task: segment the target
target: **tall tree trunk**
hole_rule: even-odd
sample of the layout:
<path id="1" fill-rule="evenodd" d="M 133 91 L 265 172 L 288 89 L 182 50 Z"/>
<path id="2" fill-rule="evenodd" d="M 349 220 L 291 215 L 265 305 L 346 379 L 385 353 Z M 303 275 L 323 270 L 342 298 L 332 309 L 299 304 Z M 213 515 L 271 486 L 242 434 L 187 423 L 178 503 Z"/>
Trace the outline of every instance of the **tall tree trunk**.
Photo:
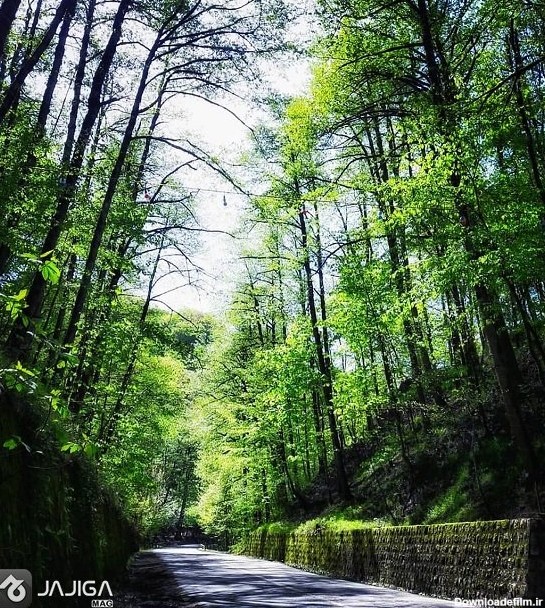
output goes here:
<path id="1" fill-rule="evenodd" d="M 57 206 L 41 249 L 42 257 L 55 249 L 57 245 L 72 202 L 76 193 L 76 189 L 85 157 L 85 153 L 101 108 L 102 91 L 113 61 L 122 32 L 122 26 L 127 12 L 131 4 L 131 0 L 121 0 L 113 22 L 111 34 L 93 78 L 88 100 L 88 108 L 83 120 L 79 134 L 74 146 L 73 152 L 64 183 L 58 198 Z M 46 283 L 41 273 L 36 271 L 29 289 L 25 313 L 33 324 L 40 318 L 46 287 Z M 16 322 L 6 343 L 6 349 L 12 359 L 26 359 L 31 342 L 32 337 L 22 322 Z"/>
<path id="2" fill-rule="evenodd" d="M 531 441 L 524 423 L 520 407 L 520 386 L 522 382 L 521 374 L 508 331 L 502 316 L 497 314 L 495 309 L 497 304 L 486 286 L 478 284 L 475 288 L 483 323 L 483 330 L 494 364 L 495 373 L 501 393 L 512 435 L 515 443 L 524 460 L 529 475 L 532 481 L 536 479 L 536 460 Z"/>
<path id="3" fill-rule="evenodd" d="M 74 11 L 76 6 L 77 0 L 61 0 L 53 18 L 48 27 L 42 39 L 36 48 L 29 57 L 25 60 L 4 94 L 3 99 L 0 105 L 0 124 L 4 121 L 8 113 L 17 101 L 21 89 L 27 78 L 39 61 L 45 51 L 49 46 L 57 30 L 67 11 Z"/>
<path id="4" fill-rule="evenodd" d="M 530 167 L 530 173 L 540 200 L 542 206 L 541 221 L 543 230 L 545 230 L 545 185 L 541 173 L 538 150 L 536 140 L 528 112 L 527 103 L 524 95 L 523 78 L 524 66 L 521 54 L 519 36 L 514 24 L 513 17 L 510 22 L 509 41 L 509 48 L 512 68 L 515 74 L 513 82 L 517 107 L 521 124 L 525 137 L 528 156 Z"/>
<path id="5" fill-rule="evenodd" d="M 523 421 L 521 410 L 521 395 L 520 391 L 521 375 L 518 363 L 499 303 L 484 283 L 478 282 L 474 287 L 475 295 L 483 321 L 483 333 L 489 349 L 514 443 L 523 460 L 530 479 L 535 481 L 537 469 L 535 453 Z M 438 111 L 438 125 L 445 139 L 456 142 L 456 134 L 458 130 L 458 122 L 453 110 L 455 98 L 455 86 L 449 66 L 440 51 L 440 44 L 435 38 L 427 0 L 418 0 L 417 4 L 423 44 L 431 87 L 432 101 Z M 471 259 L 478 259 L 480 255 L 472 241 L 471 234 L 472 219 L 469 212 L 469 205 L 461 188 L 462 178 L 459 159 L 455 157 L 450 177 L 450 183 L 454 192 L 456 210 L 467 233 L 465 240 L 465 247 Z"/>
<path id="6" fill-rule="evenodd" d="M 301 200 L 302 206 L 299 212 L 299 224 L 302 240 L 302 249 L 304 257 L 304 265 L 307 287 L 307 296 L 319 371 L 322 377 L 322 389 L 332 444 L 336 474 L 337 488 L 340 498 L 347 501 L 351 500 L 352 496 L 348 482 L 344 460 L 344 451 L 341 443 L 336 414 L 334 410 L 333 385 L 330 356 L 324 349 L 323 338 L 319 327 L 320 323 L 316 306 L 310 261 L 308 238 L 305 215 L 306 210 Z M 296 189 L 300 191 L 297 184 Z"/>
<path id="7" fill-rule="evenodd" d="M 46 123 L 50 113 L 54 91 L 57 85 L 61 67 L 65 55 L 66 45 L 70 28 L 75 10 L 75 6 L 70 6 L 65 13 L 61 27 L 59 31 L 59 36 L 45 90 L 40 107 L 37 122 L 39 133 L 45 133 L 46 127 Z"/>
<path id="8" fill-rule="evenodd" d="M 158 35 L 149 52 L 143 68 L 141 77 L 115 164 L 109 178 L 108 185 L 96 223 L 79 288 L 73 307 L 64 340 L 65 345 L 74 342 L 77 329 L 77 325 L 82 314 L 92 281 L 92 276 L 105 230 L 107 220 L 121 174 L 129 151 L 140 110 L 141 103 L 145 92 L 149 73 L 157 51 L 161 43 L 161 35 Z"/>
<path id="9" fill-rule="evenodd" d="M 6 62 L 6 47 L 13 23 L 15 20 L 17 12 L 21 3 L 21 0 L 4 0 L 0 7 L 0 83 L 3 82 L 4 78 Z"/>
<path id="10" fill-rule="evenodd" d="M 91 34 L 93 24 L 96 5 L 96 0 L 89 0 L 87 8 L 86 18 L 74 80 L 73 94 L 69 118 L 63 150 L 62 160 L 63 168 L 68 167 L 74 146 L 77 120 L 81 103 L 81 92 L 85 75 Z M 101 83 L 96 83 L 102 90 L 107 70 L 103 70 L 105 73 Z M 119 38 L 117 32 L 115 37 Z"/>

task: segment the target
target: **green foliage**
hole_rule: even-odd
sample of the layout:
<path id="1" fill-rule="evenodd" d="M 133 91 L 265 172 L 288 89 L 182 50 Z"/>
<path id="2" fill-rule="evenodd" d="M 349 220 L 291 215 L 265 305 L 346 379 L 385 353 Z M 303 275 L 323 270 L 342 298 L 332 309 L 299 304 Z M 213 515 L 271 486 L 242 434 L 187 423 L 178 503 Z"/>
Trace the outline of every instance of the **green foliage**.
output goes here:
<path id="1" fill-rule="evenodd" d="M 475 515 L 473 506 L 467 492 L 468 486 L 468 472 L 466 466 L 459 471 L 455 481 L 443 495 L 439 496 L 428 512 L 423 523 L 428 524 L 439 523 L 447 521 L 470 521 L 474 519 Z"/>
<path id="2" fill-rule="evenodd" d="M 1 417 L 0 422 L 0 440 L 3 444 L 0 465 L 4 492 L 11 497 L 3 502 L 2 511 L 3 524 L 0 529 L 0 567 L 8 569 L 19 562 L 32 570 L 34 583 L 43 589 L 46 579 L 79 580 L 107 578 L 113 582 L 124 574 L 128 557 L 137 548 L 137 539 L 134 531 L 127 523 L 118 505 L 104 489 L 92 467 L 80 454 L 61 452 L 57 439 L 49 429 L 43 427 L 42 413 L 30 397 L 3 390 L 0 396 Z"/>
<path id="3" fill-rule="evenodd" d="M 311 533 L 318 530 L 329 530 L 337 532 L 349 532 L 355 530 L 373 529 L 382 526 L 391 525 L 390 522 L 384 521 L 377 518 L 369 521 L 358 519 L 356 514 L 350 508 L 344 509 L 340 508 L 323 516 L 308 520 L 294 528 L 294 533 Z"/>
<path id="4" fill-rule="evenodd" d="M 22 315 L 23 315 L 23 319 L 26 318 L 23 314 L 23 312 L 25 305 L 25 299 L 29 290 L 23 289 L 16 294 L 12 296 L 4 294 L 0 294 L 2 298 L 6 301 L 5 308 L 9 314 L 11 319 L 13 320 Z"/>
<path id="5" fill-rule="evenodd" d="M 142 355 L 125 405 L 129 409 L 117 426 L 117 441 L 108 447 L 100 462 L 100 467 L 105 479 L 116 491 L 126 510 L 144 533 L 148 535 L 163 527 L 175 524 L 178 520 L 182 506 L 184 492 L 188 493 L 186 498 L 187 506 L 193 501 L 198 488 L 193 473 L 196 456 L 191 440 L 185 439 L 187 432 L 184 421 L 186 407 L 188 403 L 187 374 L 182 364 L 171 356 L 160 356 L 147 353 Z"/>
<path id="6" fill-rule="evenodd" d="M 15 449 L 21 446 L 29 453 L 32 451 L 29 445 L 23 441 L 19 435 L 16 435 L 3 442 L 3 447 L 10 451 Z"/>
<path id="7" fill-rule="evenodd" d="M 212 341 L 217 324 L 217 320 L 212 316 L 189 310 L 183 310 L 177 313 L 166 313 L 159 309 L 152 309 L 147 318 L 143 333 L 150 341 L 149 346 L 159 354 L 172 353 L 181 359 L 188 368 L 193 369 L 200 366 L 200 359 L 204 357 L 206 348 Z"/>
<path id="8" fill-rule="evenodd" d="M 65 105 L 57 90 L 46 127 L 36 117 L 48 101 L 30 81 L 49 68 L 49 49 L 0 127 L 0 181 L 5 210 L 0 220 L 0 321 L 5 349 L 1 388 L 31 399 L 40 421 L 35 433 L 54 436 L 61 459 L 92 461 L 127 513 L 146 534 L 197 520 L 207 531 L 240 537 L 254 527 L 278 537 L 291 526 L 267 524 L 275 520 L 310 518 L 300 531 L 332 530 L 350 533 L 375 520 L 432 522 L 501 514 L 508 510 L 493 487 L 508 490 L 522 486 L 522 457 L 532 482 L 539 482 L 544 448 L 542 399 L 545 382 L 545 175 L 545 97 L 542 74 L 544 11 L 535 3 L 411 3 L 406 0 L 378 5 L 370 0 L 318 3 L 324 27 L 314 45 L 310 90 L 295 99 L 268 98 L 278 124 L 257 127 L 257 147 L 246 159 L 256 177 L 247 215 L 241 223 L 243 269 L 225 319 L 184 309 L 168 313 L 156 307 L 164 278 L 176 274 L 192 281 L 191 258 L 197 247 L 194 197 L 184 189 L 186 167 L 203 160 L 224 174 L 219 156 L 156 134 L 164 104 L 176 93 L 199 97 L 234 87 L 248 51 L 263 53 L 288 19 L 288 9 L 276 1 L 260 5 L 262 12 L 211 3 L 194 12 L 185 1 L 132 2 L 146 39 L 158 41 L 148 56 L 140 43 L 118 45 L 105 81 L 80 108 L 75 125 L 94 123 L 79 137 L 50 118 Z M 32 37 L 17 20 L 10 33 L 6 66 L 13 79 Z M 39 455 L 33 442 L 11 429 L 0 439 L 6 455 Z M 94 36 L 84 64 L 84 83 L 96 84 L 101 74 L 92 74 L 103 43 Z M 72 71 L 72 55 L 61 65 L 61 81 Z M 523 508 L 529 509 L 529 497 L 520 491 Z"/>

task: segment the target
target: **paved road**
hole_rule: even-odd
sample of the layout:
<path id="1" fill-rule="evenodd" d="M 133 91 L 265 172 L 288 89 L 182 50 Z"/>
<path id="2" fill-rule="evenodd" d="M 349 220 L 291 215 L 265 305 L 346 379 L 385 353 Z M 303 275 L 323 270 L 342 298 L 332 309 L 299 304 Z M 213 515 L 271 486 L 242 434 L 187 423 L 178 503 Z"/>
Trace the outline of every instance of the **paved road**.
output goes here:
<path id="1" fill-rule="evenodd" d="M 333 579 L 305 572 L 279 563 L 190 548 L 168 549 L 158 549 L 153 552 L 167 568 L 186 597 L 204 607 L 217 608 L 322 608 L 328 607 L 347 608 L 452 608 L 461 604 L 342 580 Z"/>

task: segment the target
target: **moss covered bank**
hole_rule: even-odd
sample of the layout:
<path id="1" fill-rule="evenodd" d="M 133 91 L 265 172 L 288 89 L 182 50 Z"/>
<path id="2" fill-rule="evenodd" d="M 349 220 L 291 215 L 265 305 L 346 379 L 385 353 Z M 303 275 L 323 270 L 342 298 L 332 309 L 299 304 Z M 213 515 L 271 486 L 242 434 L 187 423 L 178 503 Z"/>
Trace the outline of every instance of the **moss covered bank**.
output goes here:
<path id="1" fill-rule="evenodd" d="M 95 470 L 83 457 L 69 456 L 60 452 L 58 442 L 29 404 L 0 393 L 0 446 L 6 437 L 19 437 L 23 443 L 11 450 L 0 448 L 0 568 L 22 568 L 30 570 L 33 576 L 34 589 L 41 590 L 46 579 L 69 583 L 73 580 L 113 580 L 124 573 L 128 558 L 137 548 L 136 534 L 124 517 L 112 497 L 99 483 Z M 46 605 L 36 597 L 32 606 Z"/>

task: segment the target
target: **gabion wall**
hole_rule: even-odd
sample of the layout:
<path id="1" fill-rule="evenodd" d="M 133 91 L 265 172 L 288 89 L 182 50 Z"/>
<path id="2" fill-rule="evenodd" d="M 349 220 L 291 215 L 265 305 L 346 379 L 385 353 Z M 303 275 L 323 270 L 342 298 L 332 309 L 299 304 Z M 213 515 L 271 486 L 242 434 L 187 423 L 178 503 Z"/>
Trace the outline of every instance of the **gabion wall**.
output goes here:
<path id="1" fill-rule="evenodd" d="M 287 532 L 258 529 L 248 537 L 243 552 L 248 555 L 285 562 L 290 565 L 333 576 L 442 597 L 472 599 L 480 598 L 499 599 L 511 597 L 545 598 L 545 534 L 542 520 L 521 519 L 434 525 L 385 527 L 340 531 L 320 527 L 310 530 Z"/>

